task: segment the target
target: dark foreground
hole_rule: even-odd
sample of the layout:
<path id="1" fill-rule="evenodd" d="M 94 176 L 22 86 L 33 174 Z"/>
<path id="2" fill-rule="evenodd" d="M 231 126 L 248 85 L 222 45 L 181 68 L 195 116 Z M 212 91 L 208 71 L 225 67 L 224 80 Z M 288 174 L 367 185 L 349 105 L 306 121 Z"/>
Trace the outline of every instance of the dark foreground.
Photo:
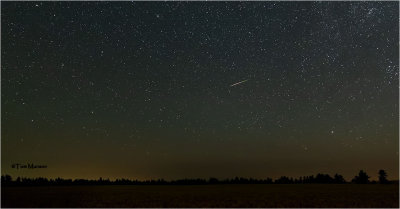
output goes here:
<path id="1" fill-rule="evenodd" d="M 2 207 L 125 207 L 322 207 L 381 207 L 385 208 L 394 207 L 399 208 L 399 191 L 398 184 L 386 185 L 357 185 L 353 184 L 337 185 L 293 184 L 295 185 L 205 185 L 189 186 L 153 185 L 126 185 L 118 186 L 114 185 L 102 186 L 63 186 L 29 187 L 2 187 Z"/>

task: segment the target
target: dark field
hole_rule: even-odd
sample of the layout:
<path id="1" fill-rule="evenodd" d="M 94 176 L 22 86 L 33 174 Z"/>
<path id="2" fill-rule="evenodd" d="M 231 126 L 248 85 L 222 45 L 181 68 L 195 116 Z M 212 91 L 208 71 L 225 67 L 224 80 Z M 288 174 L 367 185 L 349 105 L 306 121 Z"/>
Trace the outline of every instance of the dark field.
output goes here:
<path id="1" fill-rule="evenodd" d="M 2 207 L 385 207 L 399 207 L 399 192 L 398 184 L 393 185 L 357 185 L 353 184 L 343 185 L 334 185 L 297 184 L 293 185 L 207 185 L 187 186 L 153 185 L 91 186 L 60 186 L 38 187 L 2 187 Z"/>

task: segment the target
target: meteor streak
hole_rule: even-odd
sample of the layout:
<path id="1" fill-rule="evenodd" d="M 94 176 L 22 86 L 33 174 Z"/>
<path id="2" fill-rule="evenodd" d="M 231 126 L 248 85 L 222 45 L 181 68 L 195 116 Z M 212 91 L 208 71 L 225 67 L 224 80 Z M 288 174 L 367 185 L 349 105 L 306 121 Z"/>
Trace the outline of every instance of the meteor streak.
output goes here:
<path id="1" fill-rule="evenodd" d="M 236 85 L 238 85 L 242 83 L 246 82 L 250 79 L 246 79 L 246 80 L 241 81 L 233 84 L 229 86 L 232 87 Z"/>

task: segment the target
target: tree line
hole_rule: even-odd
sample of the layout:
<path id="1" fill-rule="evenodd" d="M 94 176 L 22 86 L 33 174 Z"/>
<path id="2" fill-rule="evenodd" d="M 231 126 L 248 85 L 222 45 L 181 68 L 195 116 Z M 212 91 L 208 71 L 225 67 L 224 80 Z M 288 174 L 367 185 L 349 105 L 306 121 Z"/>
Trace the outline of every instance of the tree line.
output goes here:
<path id="1" fill-rule="evenodd" d="M 336 174 L 332 177 L 328 174 L 324 174 L 318 173 L 317 175 L 305 176 L 299 178 L 295 178 L 284 176 L 274 180 L 270 178 L 263 179 L 245 178 L 241 178 L 237 177 L 232 179 L 228 179 L 220 180 L 216 178 L 202 179 L 184 179 L 167 181 L 163 179 L 139 181 L 141 180 L 120 179 L 112 180 L 100 178 L 96 180 L 78 179 L 73 180 L 71 179 L 63 179 L 61 178 L 49 179 L 41 177 L 37 178 L 30 178 L 18 177 L 14 179 L 9 175 L 1 175 L 1 182 L 2 186 L 35 186 L 58 185 L 196 185 L 219 184 L 344 184 L 348 183 L 365 184 L 371 183 L 374 184 L 378 183 L 382 184 L 395 183 L 398 181 L 389 181 L 387 178 L 387 173 L 383 170 L 379 170 L 379 181 L 370 181 L 366 171 L 360 170 L 357 176 L 352 179 L 351 182 L 347 182 L 342 175 Z"/>

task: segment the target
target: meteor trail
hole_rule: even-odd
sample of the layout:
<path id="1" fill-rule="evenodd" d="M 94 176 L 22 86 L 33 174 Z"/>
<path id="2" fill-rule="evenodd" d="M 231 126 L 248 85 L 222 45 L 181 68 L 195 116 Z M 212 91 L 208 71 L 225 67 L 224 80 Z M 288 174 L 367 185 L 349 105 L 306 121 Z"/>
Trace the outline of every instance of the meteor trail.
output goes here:
<path id="1" fill-rule="evenodd" d="M 241 81 L 233 84 L 229 86 L 232 87 L 236 85 L 238 85 L 242 83 L 246 82 L 250 79 L 246 79 L 246 80 Z"/>

